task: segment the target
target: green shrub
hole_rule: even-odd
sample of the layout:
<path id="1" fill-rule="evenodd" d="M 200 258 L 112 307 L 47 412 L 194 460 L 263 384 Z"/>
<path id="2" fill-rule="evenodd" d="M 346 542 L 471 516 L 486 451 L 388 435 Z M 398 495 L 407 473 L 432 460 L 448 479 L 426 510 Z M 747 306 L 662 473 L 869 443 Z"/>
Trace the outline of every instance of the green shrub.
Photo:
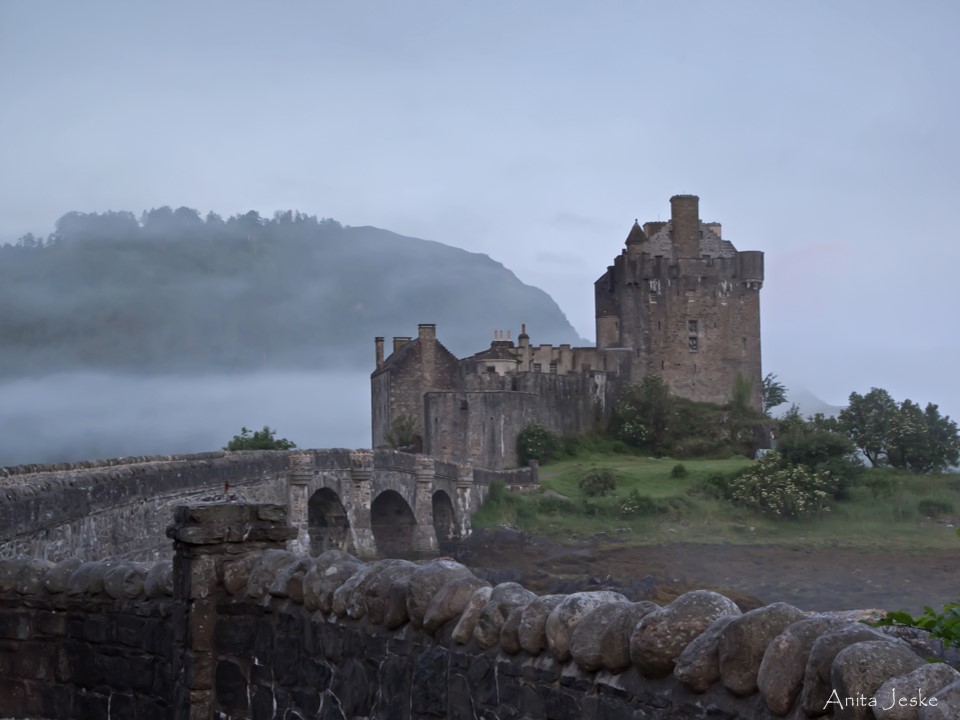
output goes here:
<path id="1" fill-rule="evenodd" d="M 727 498 L 735 503 L 778 518 L 794 518 L 829 509 L 828 502 L 837 490 L 838 481 L 825 471 L 812 471 L 804 465 L 786 465 L 778 453 L 772 452 L 767 454 L 753 466 L 730 481 L 727 490 Z"/>
<path id="2" fill-rule="evenodd" d="M 689 490 L 690 494 L 711 499 L 727 499 L 729 494 L 729 487 L 732 477 L 721 473 L 714 473 L 706 478 L 697 481 L 694 486 Z"/>
<path id="3" fill-rule="evenodd" d="M 576 436 L 563 436 L 560 441 L 563 454 L 572 458 L 578 456 L 582 449 L 582 442 L 580 437 Z"/>
<path id="4" fill-rule="evenodd" d="M 913 617 L 907 613 L 900 611 L 888 612 L 884 618 L 874 623 L 866 623 L 875 626 L 905 626 L 923 629 L 933 637 L 941 639 L 945 646 L 960 647 L 960 602 L 946 604 L 942 613 L 936 613 L 930 606 L 925 606 L 923 614 Z"/>
<path id="5" fill-rule="evenodd" d="M 580 509 L 583 515 L 593 517 L 610 515 L 610 506 L 608 502 L 598 501 L 591 498 L 584 498 L 581 503 L 581 507 Z"/>
<path id="6" fill-rule="evenodd" d="M 604 496 L 610 493 L 616 488 L 617 480 L 616 475 L 608 469 L 599 469 L 590 471 L 579 482 L 579 486 L 582 492 L 589 497 Z"/>
<path id="7" fill-rule="evenodd" d="M 682 478 L 687 476 L 688 472 L 684 464 L 680 463 L 675 464 L 671 470 L 670 476 L 673 478 Z"/>
<path id="8" fill-rule="evenodd" d="M 641 495 L 635 487 L 628 495 L 619 502 L 617 509 L 620 515 L 627 517 L 649 516 L 659 513 L 661 509 L 658 503 L 652 498 L 646 495 Z"/>
<path id="9" fill-rule="evenodd" d="M 275 438 L 276 431 L 265 425 L 261 431 L 252 431 L 242 426 L 240 434 L 234 436 L 223 449 L 229 451 L 252 450 L 288 450 L 296 448 L 296 444 L 285 438 Z"/>
<path id="10" fill-rule="evenodd" d="M 543 426 L 536 423 L 531 423 L 524 427 L 517 436 L 517 449 L 520 465 L 527 465 L 531 459 L 538 459 L 542 465 L 548 462 L 558 454 L 561 448 L 560 440 L 555 433 Z"/>
<path id="11" fill-rule="evenodd" d="M 930 498 L 924 498 L 918 502 L 917 508 L 920 514 L 926 517 L 935 518 L 951 515 L 954 513 L 954 507 L 952 503 L 946 500 Z"/>
<path id="12" fill-rule="evenodd" d="M 556 515 L 570 513 L 576 511 L 576 506 L 571 500 L 555 495 L 541 495 L 537 502 L 538 509 L 542 514 Z"/>
<path id="13" fill-rule="evenodd" d="M 490 484 L 486 501 L 491 505 L 499 505 L 502 501 L 506 493 L 506 486 L 504 482 L 500 480 L 495 480 Z"/>

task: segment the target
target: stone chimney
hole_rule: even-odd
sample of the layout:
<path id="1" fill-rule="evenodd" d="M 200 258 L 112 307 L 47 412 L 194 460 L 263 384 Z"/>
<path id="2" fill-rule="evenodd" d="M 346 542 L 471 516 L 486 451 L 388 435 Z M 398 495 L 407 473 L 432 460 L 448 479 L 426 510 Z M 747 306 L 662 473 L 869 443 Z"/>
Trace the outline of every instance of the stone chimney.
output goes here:
<path id="1" fill-rule="evenodd" d="M 428 342 L 435 342 L 436 338 L 436 324 L 418 324 L 418 337 L 421 343 Z"/>
<path id="2" fill-rule="evenodd" d="M 384 362 L 384 337 L 375 337 L 376 365 L 376 369 L 382 369 Z"/>
<path id="3" fill-rule="evenodd" d="M 676 258 L 700 258 L 700 239 L 699 198 L 694 195 L 677 195 L 670 198 L 671 207 L 672 237 Z"/>

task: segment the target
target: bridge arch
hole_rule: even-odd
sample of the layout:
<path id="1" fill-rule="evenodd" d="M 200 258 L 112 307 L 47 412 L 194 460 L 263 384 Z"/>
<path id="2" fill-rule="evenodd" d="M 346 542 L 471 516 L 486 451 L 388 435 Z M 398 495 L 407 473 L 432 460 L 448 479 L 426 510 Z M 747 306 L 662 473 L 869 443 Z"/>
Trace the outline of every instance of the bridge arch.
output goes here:
<path id="1" fill-rule="evenodd" d="M 404 497 L 395 490 L 387 489 L 380 493 L 372 502 L 370 508 L 370 524 L 377 550 L 382 557 L 407 557 L 415 555 L 415 542 L 417 522 L 413 509 Z"/>
<path id="2" fill-rule="evenodd" d="M 448 550 L 459 538 L 459 527 L 453 502 L 448 493 L 441 489 L 434 492 L 432 496 L 432 519 L 437 541 L 441 550 Z"/>
<path id="3" fill-rule="evenodd" d="M 333 489 L 325 487 L 317 490 L 310 496 L 308 503 L 308 528 L 310 540 L 310 554 L 316 556 L 327 550 L 334 549 L 346 549 L 349 533 L 350 524 L 347 512 L 339 496 Z"/>

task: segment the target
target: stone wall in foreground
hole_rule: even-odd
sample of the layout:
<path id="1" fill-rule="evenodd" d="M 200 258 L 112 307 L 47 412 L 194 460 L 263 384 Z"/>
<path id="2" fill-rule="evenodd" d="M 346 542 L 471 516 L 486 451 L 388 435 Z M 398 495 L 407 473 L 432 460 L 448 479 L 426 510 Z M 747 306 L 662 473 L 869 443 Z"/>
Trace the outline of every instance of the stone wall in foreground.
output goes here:
<path id="1" fill-rule="evenodd" d="M 939 651 L 927 638 L 879 631 L 851 620 L 849 614 L 807 614 L 782 602 L 743 613 L 731 600 L 711 591 L 690 591 L 664 607 L 605 591 L 539 597 L 514 582 L 493 587 L 453 560 L 363 562 L 339 550 L 308 558 L 283 549 L 295 531 L 285 525 L 285 508 L 270 505 L 212 504 L 179 508 L 170 533 L 177 551 L 173 566 L 0 560 L 0 716 L 111 718 L 426 718 L 672 719 L 809 717 L 954 719 L 960 716 L 960 674 L 949 665 L 928 663 L 923 657 Z M 922 695 L 927 707 L 908 705 Z"/>

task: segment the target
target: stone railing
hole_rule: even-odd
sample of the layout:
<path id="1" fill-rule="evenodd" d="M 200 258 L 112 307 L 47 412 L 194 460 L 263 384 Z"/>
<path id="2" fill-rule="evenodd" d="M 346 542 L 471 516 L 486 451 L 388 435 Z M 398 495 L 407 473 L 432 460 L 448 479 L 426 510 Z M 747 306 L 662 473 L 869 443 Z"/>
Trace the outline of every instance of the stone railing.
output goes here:
<path id="1" fill-rule="evenodd" d="M 810 615 L 781 602 L 744 613 L 729 599 L 710 591 L 690 591 L 663 607 L 608 591 L 538 596 L 514 582 L 492 586 L 453 560 L 363 562 L 339 550 L 308 558 L 283 549 L 295 532 L 285 524 L 286 510 L 276 505 L 212 504 L 179 508 L 168 534 L 175 540 L 176 559 L 155 565 L 0 560 L 0 716 L 36 717 L 257 718 L 292 717 L 445 718 L 735 718 L 816 717 L 942 720 L 960 717 L 960 673 L 948 665 L 925 662 L 938 648 L 923 636 L 883 632 L 854 621 L 849 613 Z"/>

